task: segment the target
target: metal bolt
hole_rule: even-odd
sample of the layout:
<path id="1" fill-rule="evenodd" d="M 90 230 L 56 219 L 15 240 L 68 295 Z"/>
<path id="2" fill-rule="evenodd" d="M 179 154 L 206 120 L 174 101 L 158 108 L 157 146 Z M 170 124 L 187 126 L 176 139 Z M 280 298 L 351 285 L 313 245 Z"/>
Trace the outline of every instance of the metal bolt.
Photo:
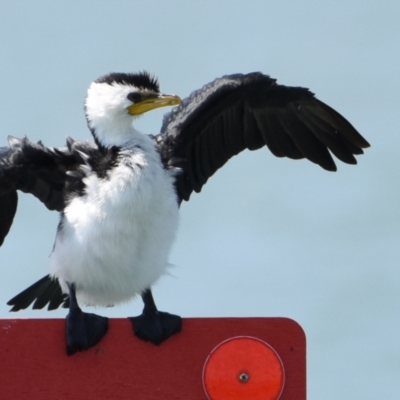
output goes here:
<path id="1" fill-rule="evenodd" d="M 247 383 L 250 378 L 249 374 L 245 372 L 242 372 L 240 373 L 238 378 L 241 383 Z"/>

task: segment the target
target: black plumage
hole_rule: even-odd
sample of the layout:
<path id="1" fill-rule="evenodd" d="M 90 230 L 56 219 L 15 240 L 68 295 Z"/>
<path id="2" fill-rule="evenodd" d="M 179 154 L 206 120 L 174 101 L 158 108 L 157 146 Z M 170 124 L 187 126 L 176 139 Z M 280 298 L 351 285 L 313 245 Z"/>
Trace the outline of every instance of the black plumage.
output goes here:
<path id="1" fill-rule="evenodd" d="M 278 85 L 275 80 L 260 73 L 254 73 L 245 75 L 231 75 L 218 79 L 195 92 L 169 113 L 165 115 L 160 134 L 156 138 L 161 156 L 166 165 L 174 166 L 177 159 L 177 166 L 181 166 L 184 159 L 183 173 L 177 178 L 177 189 L 180 200 L 188 200 L 192 191 L 199 192 L 208 179 L 233 156 L 246 149 L 256 150 L 266 145 L 275 156 L 296 159 L 306 158 L 329 171 L 335 171 L 336 167 L 330 152 L 345 163 L 356 164 L 354 154 L 361 154 L 369 144 L 348 121 L 334 110 L 314 97 L 308 89 Z"/>
<path id="2" fill-rule="evenodd" d="M 274 79 L 260 73 L 225 75 L 194 92 L 177 107 L 165 115 L 160 133 L 153 137 L 165 168 L 180 171 L 176 176 L 176 188 L 179 201 L 188 200 L 193 191 L 200 192 L 207 180 L 233 156 L 246 149 L 254 150 L 267 146 L 275 156 L 296 159 L 306 158 L 329 171 L 336 171 L 336 166 L 331 154 L 347 164 L 356 164 L 355 155 L 362 154 L 369 144 L 346 119 L 330 107 L 318 100 L 307 88 L 279 86 Z M 19 140 L 12 138 L 9 147 L 0 149 L 0 245 L 10 229 L 17 205 L 17 190 L 33 194 L 51 210 L 63 211 L 70 192 L 81 193 L 84 189 L 82 180 L 85 165 L 89 165 L 101 177 L 118 162 L 118 148 L 105 149 L 94 143 L 67 140 L 67 146 L 60 148 L 47 148 L 40 143 L 35 144 L 26 139 Z M 68 301 L 67 295 L 61 293 L 58 282 L 46 276 L 8 302 L 14 312 L 26 308 L 35 301 L 33 308 L 41 308 L 48 305 L 48 309 L 54 309 Z M 131 84 L 130 80 L 139 81 L 141 89 L 158 91 L 158 82 L 148 74 L 111 74 L 99 79 L 97 82 Z"/>
<path id="3" fill-rule="evenodd" d="M 131 85 L 140 89 L 156 92 L 160 91 L 159 87 L 159 83 L 157 79 L 146 71 L 137 73 L 109 73 L 99 78 L 94 82 L 101 83 L 106 83 L 110 85 L 114 83 L 121 84 L 127 84 Z"/>

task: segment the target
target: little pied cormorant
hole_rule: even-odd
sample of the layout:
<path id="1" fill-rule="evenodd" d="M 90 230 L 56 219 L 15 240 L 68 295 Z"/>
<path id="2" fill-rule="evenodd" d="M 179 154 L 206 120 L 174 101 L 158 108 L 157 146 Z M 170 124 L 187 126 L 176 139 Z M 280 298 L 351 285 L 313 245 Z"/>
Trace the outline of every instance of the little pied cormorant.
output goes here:
<path id="1" fill-rule="evenodd" d="M 49 311 L 62 305 L 68 309 L 66 342 L 68 355 L 93 346 L 105 335 L 108 325 L 108 318 L 82 312 L 77 303 L 108 306 L 127 301 L 139 293 L 145 303 L 141 316 L 131 318 L 135 334 L 142 339 L 158 344 L 181 329 L 180 316 L 158 311 L 152 296 L 151 287 L 168 267 L 168 256 L 177 231 L 179 206 L 183 200 L 187 201 L 193 191 L 199 192 L 208 179 L 233 156 L 246 149 L 255 150 L 266 145 L 275 156 L 296 159 L 306 158 L 329 171 L 337 170 L 331 154 L 347 164 L 357 164 L 354 155 L 360 155 L 369 144 L 344 117 L 317 99 L 308 89 L 278 85 L 274 79 L 260 73 L 228 75 L 211 82 L 182 101 L 178 96 L 160 94 L 158 81 L 145 72 L 135 74 L 113 73 L 104 76 L 90 84 L 85 103 L 86 119 L 95 142 L 67 140 L 65 147 L 51 148 L 28 140 L 9 137 L 9 146 L 0 148 L 0 246 L 10 229 L 17 207 L 17 191 L 34 194 L 48 209 L 60 212 L 60 220 L 50 261 L 50 273 L 9 301 L 13 311 L 24 309 L 33 303 L 34 310 L 48 305 Z M 143 135 L 131 125 L 135 117 L 155 108 L 180 104 L 165 115 L 160 133 L 155 136 Z"/>

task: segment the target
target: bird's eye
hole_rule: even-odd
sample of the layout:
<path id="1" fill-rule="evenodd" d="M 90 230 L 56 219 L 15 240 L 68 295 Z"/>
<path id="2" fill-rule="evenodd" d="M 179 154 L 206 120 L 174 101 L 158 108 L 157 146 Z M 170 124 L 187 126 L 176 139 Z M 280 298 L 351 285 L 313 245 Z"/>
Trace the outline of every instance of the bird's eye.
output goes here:
<path id="1" fill-rule="evenodd" d="M 132 92 L 128 94 L 127 98 L 134 103 L 135 103 L 141 100 L 142 97 L 140 93 L 138 92 Z"/>

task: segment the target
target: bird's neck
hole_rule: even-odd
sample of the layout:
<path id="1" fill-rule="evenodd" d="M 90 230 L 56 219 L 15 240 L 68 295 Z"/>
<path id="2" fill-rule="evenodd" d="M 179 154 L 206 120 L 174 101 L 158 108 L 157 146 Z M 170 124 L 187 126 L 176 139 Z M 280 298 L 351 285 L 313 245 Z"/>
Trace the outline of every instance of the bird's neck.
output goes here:
<path id="1" fill-rule="evenodd" d="M 101 121 L 91 121 L 89 127 L 96 142 L 99 145 L 106 148 L 114 147 L 123 147 L 137 138 L 144 136 L 132 126 L 132 118 L 120 118 L 122 119 L 109 121 L 106 118 Z"/>

